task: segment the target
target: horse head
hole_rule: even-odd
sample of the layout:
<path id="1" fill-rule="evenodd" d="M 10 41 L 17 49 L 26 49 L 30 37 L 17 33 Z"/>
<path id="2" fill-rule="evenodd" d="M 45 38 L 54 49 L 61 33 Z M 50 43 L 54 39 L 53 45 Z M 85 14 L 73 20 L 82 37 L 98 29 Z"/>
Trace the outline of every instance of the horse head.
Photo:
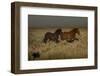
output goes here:
<path id="1" fill-rule="evenodd" d="M 55 34 L 59 35 L 60 33 L 61 35 L 62 29 L 57 29 L 55 32 Z"/>
<path id="2" fill-rule="evenodd" d="M 74 32 L 78 34 L 79 36 L 80 34 L 80 32 L 78 28 L 74 28 L 73 31 Z"/>

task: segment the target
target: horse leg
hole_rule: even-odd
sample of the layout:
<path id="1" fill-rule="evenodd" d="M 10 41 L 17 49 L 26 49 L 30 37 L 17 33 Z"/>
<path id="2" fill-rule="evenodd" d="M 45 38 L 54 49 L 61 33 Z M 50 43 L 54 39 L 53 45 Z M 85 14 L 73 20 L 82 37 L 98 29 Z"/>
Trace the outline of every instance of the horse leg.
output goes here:
<path id="1" fill-rule="evenodd" d="M 57 43 L 59 43 L 59 40 L 57 39 L 54 41 Z"/>
<path id="2" fill-rule="evenodd" d="M 73 39 L 79 41 L 79 39 L 77 38 L 75 38 Z"/>
<path id="3" fill-rule="evenodd" d="M 71 43 L 75 41 L 74 40 L 72 37 L 71 39 L 67 39 L 66 41 Z"/>

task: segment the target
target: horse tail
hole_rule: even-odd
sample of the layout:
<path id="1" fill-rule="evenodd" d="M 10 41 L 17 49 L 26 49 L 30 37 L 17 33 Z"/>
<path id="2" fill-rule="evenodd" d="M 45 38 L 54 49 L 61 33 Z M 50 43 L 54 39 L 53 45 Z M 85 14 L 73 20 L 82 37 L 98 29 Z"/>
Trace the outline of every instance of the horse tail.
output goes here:
<path id="1" fill-rule="evenodd" d="M 45 44 L 47 42 L 46 38 L 44 38 L 43 41 Z"/>
<path id="2" fill-rule="evenodd" d="M 44 43 L 47 43 L 47 39 L 48 41 L 46 34 L 45 35 L 45 36 L 43 40 Z"/>

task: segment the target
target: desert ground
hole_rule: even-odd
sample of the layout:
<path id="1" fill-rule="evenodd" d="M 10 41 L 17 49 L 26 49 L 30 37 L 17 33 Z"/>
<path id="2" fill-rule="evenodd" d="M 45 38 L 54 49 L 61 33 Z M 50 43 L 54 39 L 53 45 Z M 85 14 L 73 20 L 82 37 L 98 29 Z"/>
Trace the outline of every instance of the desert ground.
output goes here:
<path id="1" fill-rule="evenodd" d="M 36 58 L 35 60 L 46 60 L 59 59 L 72 59 L 87 58 L 88 56 L 88 40 L 87 42 L 88 38 L 88 34 L 87 36 L 88 33 L 87 28 L 79 28 L 80 32 L 80 36 L 76 35 L 77 38 L 79 38 L 79 41 L 75 40 L 75 41 L 71 43 L 67 42 L 64 40 L 62 41 L 61 39 L 59 43 L 57 43 L 50 41 L 45 44 L 44 42 L 43 44 L 43 39 L 46 32 L 53 32 L 57 29 L 55 28 L 36 28 L 38 29 L 34 28 L 36 29 L 32 28 L 29 28 L 28 31 L 28 60 L 34 60 L 32 54 L 34 51 L 32 47 L 34 47 L 36 52 L 37 49 L 40 53 L 40 57 Z M 69 31 L 73 28 L 62 28 L 63 31 Z"/>

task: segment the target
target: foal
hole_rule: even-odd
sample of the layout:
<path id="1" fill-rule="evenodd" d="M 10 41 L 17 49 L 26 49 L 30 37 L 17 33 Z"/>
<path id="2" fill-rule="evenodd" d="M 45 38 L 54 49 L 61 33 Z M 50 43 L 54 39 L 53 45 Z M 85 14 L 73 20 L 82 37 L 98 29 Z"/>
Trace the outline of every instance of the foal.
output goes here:
<path id="1" fill-rule="evenodd" d="M 60 36 L 61 38 L 61 40 L 66 40 L 68 42 L 73 42 L 74 40 L 78 40 L 80 39 L 76 38 L 76 34 L 80 35 L 80 32 L 78 28 L 75 28 L 70 31 L 68 32 L 61 32 Z"/>

